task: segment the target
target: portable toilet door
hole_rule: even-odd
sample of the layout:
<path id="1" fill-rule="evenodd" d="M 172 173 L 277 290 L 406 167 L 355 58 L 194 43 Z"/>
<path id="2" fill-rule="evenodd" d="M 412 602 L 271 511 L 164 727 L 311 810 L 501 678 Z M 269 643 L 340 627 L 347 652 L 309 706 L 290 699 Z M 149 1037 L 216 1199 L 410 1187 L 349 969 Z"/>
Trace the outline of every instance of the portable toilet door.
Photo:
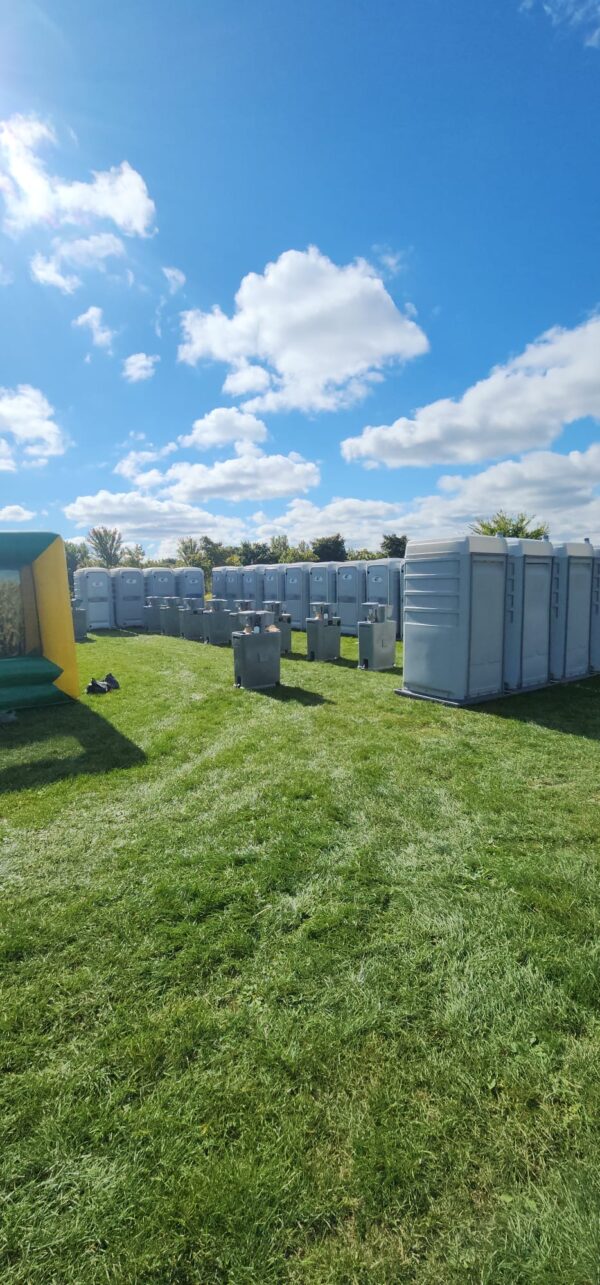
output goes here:
<path id="1" fill-rule="evenodd" d="M 592 579 L 594 551 L 589 541 L 567 543 L 554 546 L 550 641 L 550 670 L 552 681 L 566 681 L 586 676 L 590 669 L 590 632 L 592 597 Z"/>
<path id="2" fill-rule="evenodd" d="M 337 600 L 337 569 L 340 564 L 335 562 L 313 564 L 310 568 L 309 577 L 310 582 L 309 599 L 310 603 L 326 603 L 335 604 Z"/>
<path id="3" fill-rule="evenodd" d="M 243 586 L 243 568 L 239 566 L 225 567 L 225 574 L 223 592 L 220 596 L 225 598 L 230 609 L 234 608 L 236 601 L 240 600 L 243 596 L 242 590 Z"/>
<path id="4" fill-rule="evenodd" d="M 509 538 L 507 542 L 506 603 L 504 661 L 504 685 L 507 690 L 527 689 L 546 685 L 550 678 L 550 608 L 552 585 L 553 548 L 548 540 L 522 539 Z"/>
<path id="5" fill-rule="evenodd" d="M 215 566 L 212 570 L 211 580 L 212 592 L 212 597 L 216 599 L 226 599 L 226 583 L 227 575 L 231 568 L 223 566 Z"/>
<path id="6" fill-rule="evenodd" d="M 145 597 L 171 597 L 176 596 L 176 589 L 175 574 L 172 569 L 163 567 L 152 567 L 144 569 Z"/>
<path id="7" fill-rule="evenodd" d="M 242 598 L 251 602 L 255 610 L 259 610 L 262 606 L 263 600 L 264 581 L 263 568 L 257 565 L 243 567 L 242 586 Z"/>
<path id="8" fill-rule="evenodd" d="M 397 631 L 397 637 L 402 637 L 401 582 L 401 570 L 403 566 L 403 559 L 379 559 L 368 563 L 366 569 L 366 601 L 392 606 L 392 618 L 396 621 Z"/>
<path id="9" fill-rule="evenodd" d="M 202 568 L 189 566 L 178 569 L 176 573 L 176 586 L 175 591 L 176 595 L 182 598 L 193 598 L 204 599 L 205 591 L 205 586 L 204 573 Z"/>
<path id="10" fill-rule="evenodd" d="M 503 537 L 471 535 L 445 541 L 408 542 L 404 571 L 404 693 L 460 705 L 501 695 L 503 691 L 504 619 L 507 544 Z"/>
<path id="11" fill-rule="evenodd" d="M 86 610 L 88 630 L 101 630 L 113 628 L 114 620 L 112 584 L 110 573 L 106 568 L 79 568 L 74 575 L 75 596 L 81 600 Z"/>
<path id="12" fill-rule="evenodd" d="M 145 622 L 144 610 L 145 602 L 145 593 L 144 576 L 142 570 L 138 568 L 116 568 L 111 571 L 114 607 L 114 617 L 116 625 L 121 628 L 140 628 Z"/>
<path id="13" fill-rule="evenodd" d="M 310 564 L 303 563 L 287 564 L 285 579 L 285 609 L 292 617 L 292 628 L 298 630 L 304 630 L 309 612 Z"/>
<path id="14" fill-rule="evenodd" d="M 342 634 L 349 635 L 356 635 L 363 604 L 367 601 L 366 578 L 366 562 L 348 562 L 340 564 L 337 570 L 337 613 L 340 617 Z"/>
<path id="15" fill-rule="evenodd" d="M 281 604 L 285 598 L 285 565 L 273 565 L 271 566 L 265 566 L 263 592 L 263 602 L 272 601 L 279 601 Z"/>
<path id="16" fill-rule="evenodd" d="M 600 546 L 594 549 L 592 581 L 590 636 L 590 670 L 595 673 L 600 672 Z"/>

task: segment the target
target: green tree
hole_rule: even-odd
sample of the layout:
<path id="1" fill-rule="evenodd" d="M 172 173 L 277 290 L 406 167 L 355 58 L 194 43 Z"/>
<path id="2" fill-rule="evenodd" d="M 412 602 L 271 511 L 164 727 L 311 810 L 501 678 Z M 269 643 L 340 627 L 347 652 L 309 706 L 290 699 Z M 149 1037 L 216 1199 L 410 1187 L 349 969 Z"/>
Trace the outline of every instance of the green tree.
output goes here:
<path id="1" fill-rule="evenodd" d="M 122 534 L 116 528 L 110 529 L 103 526 L 92 528 L 88 534 L 87 540 L 93 560 L 97 563 L 107 568 L 119 567 L 124 550 Z"/>
<path id="2" fill-rule="evenodd" d="M 74 589 L 74 572 L 80 567 L 88 566 L 90 559 L 88 545 L 83 541 L 79 542 L 67 541 L 65 543 L 68 578 L 71 591 Z"/>
<path id="3" fill-rule="evenodd" d="M 206 559 L 203 553 L 200 541 L 192 537 L 186 537 L 180 539 L 177 546 L 177 562 L 182 565 L 186 566 L 201 567 Z"/>
<path id="4" fill-rule="evenodd" d="M 345 541 L 339 532 L 331 536 L 317 537 L 312 543 L 314 559 L 320 562 L 326 562 L 333 561 L 342 562 L 346 561 L 348 556 Z"/>
<path id="5" fill-rule="evenodd" d="M 540 539 L 549 534 L 549 527 L 547 523 L 539 523 L 534 527 L 535 517 L 522 512 L 512 516 L 502 510 L 498 510 L 490 519 L 480 519 L 469 528 L 476 534 L 487 535 L 500 535 L 506 537 Z"/>
<path id="6" fill-rule="evenodd" d="M 398 535 L 394 533 L 383 534 L 381 545 L 381 556 L 387 558 L 404 558 L 406 549 L 407 539 L 407 535 Z"/>
<path id="7" fill-rule="evenodd" d="M 252 565 L 269 563 L 270 559 L 270 548 L 266 543 L 258 542 L 242 541 L 239 548 L 239 554 L 242 565 Z"/>
<path id="8" fill-rule="evenodd" d="M 146 556 L 143 548 L 139 543 L 132 546 L 128 546 L 123 549 L 121 560 L 121 565 L 129 567 L 142 568 Z"/>
<path id="9" fill-rule="evenodd" d="M 288 560 L 289 548 L 289 538 L 285 535 L 277 535 L 271 537 L 269 548 L 269 561 L 274 564 L 286 562 Z"/>
<path id="10" fill-rule="evenodd" d="M 361 549 L 350 552 L 349 550 L 349 556 L 352 560 L 361 561 L 366 561 L 375 560 L 380 557 L 380 553 L 367 549 Z"/>

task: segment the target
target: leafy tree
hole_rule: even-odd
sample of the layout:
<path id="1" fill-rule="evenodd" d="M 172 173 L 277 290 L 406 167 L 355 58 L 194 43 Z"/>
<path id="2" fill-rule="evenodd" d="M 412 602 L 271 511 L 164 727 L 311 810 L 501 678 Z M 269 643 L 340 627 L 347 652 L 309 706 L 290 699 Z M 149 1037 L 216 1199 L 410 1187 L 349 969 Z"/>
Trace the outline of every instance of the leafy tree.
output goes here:
<path id="1" fill-rule="evenodd" d="M 536 526 L 532 526 L 536 518 L 523 512 L 511 516 L 502 510 L 498 510 L 490 519 L 481 519 L 472 524 L 471 529 L 475 534 L 488 535 L 500 535 L 506 537 L 528 538 L 539 539 L 549 534 L 549 527 L 547 523 L 540 523 Z"/>
<path id="2" fill-rule="evenodd" d="M 142 568 L 146 556 L 143 548 L 139 543 L 132 546 L 128 546 L 124 548 L 121 558 L 121 565 L 129 567 Z"/>
<path id="3" fill-rule="evenodd" d="M 349 552 L 349 559 L 360 561 L 365 561 L 376 560 L 381 555 L 378 553 L 365 548 Z"/>
<path id="4" fill-rule="evenodd" d="M 407 544 L 407 536 L 391 533 L 383 535 L 381 543 L 381 556 L 387 558 L 404 558 Z"/>
<path id="5" fill-rule="evenodd" d="M 88 534 L 87 541 L 94 561 L 107 568 L 113 568 L 119 566 L 124 552 L 122 535 L 116 528 L 110 529 L 103 526 L 92 528 Z"/>
<path id="6" fill-rule="evenodd" d="M 290 546 L 285 559 L 285 563 L 308 562 L 315 561 L 314 553 L 311 545 L 304 541 L 300 541 L 297 546 Z"/>
<path id="7" fill-rule="evenodd" d="M 239 548 L 239 554 L 242 565 L 249 565 L 270 563 L 270 548 L 266 543 L 258 542 L 243 541 Z"/>
<path id="8" fill-rule="evenodd" d="M 326 562 L 332 561 L 343 562 L 347 560 L 347 551 L 344 538 L 338 533 L 330 536 L 319 537 L 313 540 L 313 552 L 315 561 Z"/>
<path id="9" fill-rule="evenodd" d="M 180 539 L 177 546 L 177 562 L 185 566 L 201 567 L 206 560 L 200 541 L 192 537 L 186 537 Z"/>
<path id="10" fill-rule="evenodd" d="M 269 548 L 269 561 L 274 564 L 287 562 L 289 551 L 289 538 L 285 535 L 278 535 L 271 537 Z"/>
<path id="11" fill-rule="evenodd" d="M 74 589 L 74 572 L 80 567 L 88 566 L 90 560 L 88 547 L 84 541 L 79 542 L 67 541 L 65 543 L 68 578 L 71 591 Z"/>

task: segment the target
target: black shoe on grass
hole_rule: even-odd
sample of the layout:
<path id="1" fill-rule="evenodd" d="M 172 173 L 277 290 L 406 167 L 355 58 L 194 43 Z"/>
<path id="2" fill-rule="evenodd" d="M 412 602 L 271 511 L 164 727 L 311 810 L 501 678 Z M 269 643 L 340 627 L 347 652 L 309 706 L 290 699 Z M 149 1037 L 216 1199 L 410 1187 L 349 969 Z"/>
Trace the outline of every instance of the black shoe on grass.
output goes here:
<path id="1" fill-rule="evenodd" d="M 109 690 L 120 690 L 120 685 L 118 681 L 110 671 L 105 677 L 105 682 Z"/>
<path id="2" fill-rule="evenodd" d="M 86 692 L 89 694 L 107 694 L 110 689 L 106 682 L 95 680 L 94 677 L 86 687 Z"/>

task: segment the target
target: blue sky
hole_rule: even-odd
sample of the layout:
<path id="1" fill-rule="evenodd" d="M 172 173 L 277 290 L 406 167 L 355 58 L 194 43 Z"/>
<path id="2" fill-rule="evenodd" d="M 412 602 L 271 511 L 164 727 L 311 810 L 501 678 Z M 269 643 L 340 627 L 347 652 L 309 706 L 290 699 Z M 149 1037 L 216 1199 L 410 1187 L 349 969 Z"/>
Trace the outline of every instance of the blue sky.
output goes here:
<path id="1" fill-rule="evenodd" d="M 302 0 L 212 0 L 83 4 L 78 0 L 0 0 L 0 307 L 0 529 L 48 527 L 73 537 L 104 521 L 152 551 L 170 552 L 181 534 L 236 540 L 287 532 L 293 540 L 340 530 L 352 544 L 376 546 L 384 530 L 440 536 L 498 508 L 525 509 L 549 520 L 553 538 L 588 535 L 600 543 L 600 145 L 600 0 L 459 0 Z"/>

